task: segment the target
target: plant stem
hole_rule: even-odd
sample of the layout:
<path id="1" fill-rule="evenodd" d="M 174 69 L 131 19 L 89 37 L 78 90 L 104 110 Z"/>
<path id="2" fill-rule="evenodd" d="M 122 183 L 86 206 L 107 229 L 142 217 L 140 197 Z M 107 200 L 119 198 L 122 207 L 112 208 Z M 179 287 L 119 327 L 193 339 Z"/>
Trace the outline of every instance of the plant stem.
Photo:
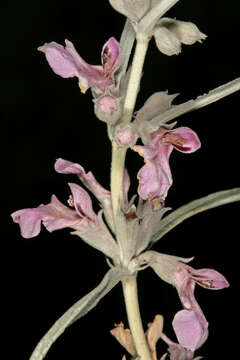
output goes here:
<path id="1" fill-rule="evenodd" d="M 137 37 L 137 42 L 134 57 L 133 59 L 131 72 L 125 99 L 123 110 L 123 116 L 121 124 L 126 124 L 130 122 L 132 117 L 140 84 L 142 74 L 142 70 L 147 50 L 148 46 L 149 40 L 148 38 L 141 35 Z"/>
<path id="2" fill-rule="evenodd" d="M 123 109 L 123 116 L 120 124 L 123 125 L 130 123 L 135 106 L 136 100 L 141 78 L 144 61 L 149 41 L 147 37 L 142 37 L 137 39 L 137 43 L 132 65 L 132 67 L 124 104 Z M 125 147 L 119 147 L 113 140 L 112 149 L 111 179 L 111 185 L 112 203 L 114 216 L 116 216 L 118 211 L 118 206 L 123 203 L 123 180 L 125 159 L 127 148 Z"/>
<path id="3" fill-rule="evenodd" d="M 139 308 L 138 298 L 137 291 L 137 286 L 136 275 L 123 279 L 122 282 L 124 296 L 126 307 L 128 318 L 130 328 L 133 338 L 137 353 L 141 360 L 151 360 L 151 356 L 146 340 L 142 324 Z"/>
<path id="4" fill-rule="evenodd" d="M 137 290 L 136 275 L 132 275 L 122 280 L 124 296 L 129 324 L 138 355 L 140 356 L 141 360 L 151 360 L 150 354 L 143 330 L 139 309 Z M 142 70 L 148 46 L 149 39 L 143 36 L 141 36 L 137 41 L 133 62 L 124 104 L 123 109 L 123 116 L 120 123 L 123 126 L 131 122 L 132 116 L 134 110 L 142 73 Z M 123 181 L 125 162 L 127 147 L 118 147 L 117 143 L 113 140 L 112 147 L 111 181 L 111 190 L 114 219 L 118 214 L 119 205 L 123 207 L 124 192 Z M 125 256 L 124 251 L 119 242 L 121 260 L 122 258 L 123 265 Z M 118 239 L 118 233 L 116 228 L 116 236 Z"/>

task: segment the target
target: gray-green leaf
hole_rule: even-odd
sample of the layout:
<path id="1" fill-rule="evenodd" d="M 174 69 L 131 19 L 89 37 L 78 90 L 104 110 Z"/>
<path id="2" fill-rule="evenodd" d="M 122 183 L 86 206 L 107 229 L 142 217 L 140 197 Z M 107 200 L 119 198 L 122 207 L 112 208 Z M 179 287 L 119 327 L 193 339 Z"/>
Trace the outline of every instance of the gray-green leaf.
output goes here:
<path id="1" fill-rule="evenodd" d="M 122 56 L 123 60 L 121 65 L 119 69 L 116 74 L 116 81 L 118 82 L 125 74 L 128 66 L 129 60 L 131 54 L 135 39 L 135 33 L 130 21 L 127 19 L 121 36 L 120 43 L 120 47 L 122 52 Z"/>
<path id="2" fill-rule="evenodd" d="M 171 108 L 153 118 L 151 121 L 152 124 L 160 126 L 182 115 L 191 111 L 199 109 L 219 100 L 235 92 L 240 90 L 240 78 L 235 79 L 210 91 L 206 94 L 199 96 L 194 100 L 190 100 L 184 103 L 177 105 L 172 106 Z"/>
<path id="3" fill-rule="evenodd" d="M 217 192 L 191 202 L 188 204 L 181 207 L 170 214 L 164 218 L 160 221 L 158 230 L 154 234 L 151 239 L 151 245 L 153 244 L 161 238 L 168 232 L 184 220 L 196 214 L 215 207 L 240 200 L 240 188 L 235 188 L 230 190 L 222 191 Z"/>
<path id="4" fill-rule="evenodd" d="M 65 330 L 67 327 L 85 315 L 98 304 L 99 301 L 120 281 L 123 276 L 123 273 L 114 268 L 113 268 L 108 271 L 99 285 L 89 293 L 79 300 L 60 317 L 43 337 L 40 341 L 31 355 L 30 360 L 42 360 L 46 355 L 48 351 L 52 345 Z"/>

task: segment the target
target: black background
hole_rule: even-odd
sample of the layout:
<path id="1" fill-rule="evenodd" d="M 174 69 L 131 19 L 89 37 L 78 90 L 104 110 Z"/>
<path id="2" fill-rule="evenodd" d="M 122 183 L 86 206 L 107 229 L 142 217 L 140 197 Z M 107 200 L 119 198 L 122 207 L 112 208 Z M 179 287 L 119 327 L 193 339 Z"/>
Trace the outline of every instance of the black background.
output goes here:
<path id="1" fill-rule="evenodd" d="M 107 0 L 86 2 L 70 0 L 66 2 L 53 1 L 45 2 L 10 2 L 1 9 L 1 157 L 2 161 L 1 214 L 1 281 L 3 292 L 3 303 L 1 325 L 4 335 L 2 348 L 4 360 L 26 360 L 41 337 L 58 317 L 70 306 L 98 284 L 108 269 L 104 256 L 69 234 L 68 228 L 51 234 L 43 228 L 39 237 L 31 239 L 22 239 L 17 225 L 12 224 L 10 213 L 18 209 L 37 206 L 41 203 L 48 203 L 53 192 L 65 203 L 69 195 L 67 181 L 78 181 L 74 176 L 55 174 L 53 167 L 56 158 L 60 157 L 78 162 L 88 170 L 92 170 L 99 181 L 108 189 L 111 146 L 106 136 L 105 125 L 94 117 L 90 90 L 84 95 L 80 93 L 76 79 L 63 79 L 52 72 L 43 54 L 36 51 L 38 46 L 51 41 L 62 43 L 66 38 L 72 41 L 83 58 L 91 64 L 99 64 L 101 47 L 111 35 L 119 39 L 124 22 L 124 17 L 116 13 L 110 6 Z M 153 92 L 168 89 L 170 93 L 181 93 L 174 103 L 186 101 L 239 76 L 239 5 L 238 1 L 211 0 L 181 1 L 167 14 L 178 19 L 195 22 L 208 37 L 202 44 L 183 46 L 183 51 L 178 57 L 167 57 L 158 52 L 152 40 L 145 65 L 141 91 L 137 103 L 137 109 Z M 235 359 L 237 354 L 239 311 L 239 280 L 238 235 L 239 203 L 234 203 L 196 216 L 176 228 L 155 246 L 155 250 L 181 256 L 195 256 L 193 267 L 210 267 L 218 270 L 226 276 L 231 285 L 229 289 L 220 291 L 210 291 L 200 288 L 196 288 L 196 296 L 210 324 L 210 335 L 207 342 L 198 353 L 208 359 Z M 239 92 L 210 106 L 179 118 L 179 125 L 190 126 L 198 133 L 202 143 L 201 150 L 188 156 L 174 151 L 171 162 L 174 184 L 169 192 L 167 206 L 174 208 L 212 192 L 239 186 Z M 46 359 L 114 358 L 121 359 L 123 351 L 109 333 L 114 324 L 126 319 L 120 284 L 90 313 L 67 330 L 48 353 Z M 160 281 L 149 269 L 139 275 L 139 293 L 144 325 L 153 319 L 157 312 L 165 316 L 165 332 L 173 338 L 171 322 L 174 313 L 181 308 L 175 289 Z M 132 177 L 132 195 L 136 190 L 136 174 L 143 162 L 137 154 L 129 152 L 127 164 Z M 165 351 L 165 344 L 159 343 L 159 355 Z"/>

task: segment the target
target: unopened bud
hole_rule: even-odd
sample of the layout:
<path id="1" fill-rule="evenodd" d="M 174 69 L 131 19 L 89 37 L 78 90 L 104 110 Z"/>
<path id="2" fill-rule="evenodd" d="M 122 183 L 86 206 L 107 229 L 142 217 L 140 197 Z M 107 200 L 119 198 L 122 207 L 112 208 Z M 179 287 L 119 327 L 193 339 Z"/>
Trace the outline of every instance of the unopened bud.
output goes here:
<path id="1" fill-rule="evenodd" d="M 156 44 L 159 50 L 166 55 L 170 56 L 174 55 L 178 55 L 181 51 L 181 44 L 180 42 L 174 34 L 169 30 L 165 27 L 161 26 L 155 29 L 154 34 Z"/>
<path id="2" fill-rule="evenodd" d="M 95 113 L 98 118 L 103 121 L 111 125 L 115 124 L 118 119 L 120 118 L 122 111 L 122 107 L 119 98 L 115 98 L 112 96 L 108 95 L 104 95 L 104 96 L 94 100 L 95 105 L 94 106 Z"/>
<path id="3" fill-rule="evenodd" d="M 168 29 L 177 37 L 180 42 L 186 45 L 191 45 L 198 41 L 204 40 L 207 36 L 201 32 L 199 30 L 196 25 L 190 22 L 188 22 L 180 21 L 168 18 L 164 18 L 160 20 L 160 24 Z"/>
<path id="4" fill-rule="evenodd" d="M 151 0 L 109 0 L 109 1 L 111 5 L 115 10 L 129 18 L 130 20 L 135 21 L 139 21 L 146 13 L 149 9 L 151 4 Z"/>
<path id="5" fill-rule="evenodd" d="M 115 134 L 115 138 L 118 145 L 121 146 L 126 146 L 131 147 L 135 144 L 137 139 L 137 135 L 133 125 L 131 124 L 129 124 L 121 128 L 120 126 L 116 128 Z"/>

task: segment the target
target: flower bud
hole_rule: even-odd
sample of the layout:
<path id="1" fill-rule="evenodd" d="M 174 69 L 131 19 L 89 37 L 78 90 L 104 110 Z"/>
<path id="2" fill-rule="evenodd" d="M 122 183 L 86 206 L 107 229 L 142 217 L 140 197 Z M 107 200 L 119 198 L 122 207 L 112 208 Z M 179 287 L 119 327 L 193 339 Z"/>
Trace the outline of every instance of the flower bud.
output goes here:
<path id="1" fill-rule="evenodd" d="M 118 99 L 110 95 L 104 95 L 94 100 L 95 105 L 94 106 L 95 113 L 96 115 L 100 120 L 105 122 L 111 125 L 115 124 L 120 117 L 122 112 L 122 108 L 119 97 Z"/>
<path id="2" fill-rule="evenodd" d="M 159 50 L 166 55 L 170 56 L 174 55 L 178 55 L 181 51 L 181 44 L 180 42 L 175 35 L 169 30 L 165 27 L 161 26 L 155 29 L 154 34 L 156 44 Z"/>
<path id="3" fill-rule="evenodd" d="M 119 146 L 127 146 L 131 147 L 132 146 L 136 143 L 137 137 L 136 131 L 135 130 L 132 124 L 129 124 L 121 128 L 120 126 L 117 127 L 115 133 L 115 138 Z"/>
<path id="4" fill-rule="evenodd" d="M 198 41 L 200 42 L 206 38 L 206 35 L 199 31 L 199 30 L 196 25 L 190 22 L 180 21 L 168 18 L 162 18 L 160 22 L 161 26 L 164 26 L 168 29 L 175 35 L 180 42 L 186 45 L 191 45 Z"/>

